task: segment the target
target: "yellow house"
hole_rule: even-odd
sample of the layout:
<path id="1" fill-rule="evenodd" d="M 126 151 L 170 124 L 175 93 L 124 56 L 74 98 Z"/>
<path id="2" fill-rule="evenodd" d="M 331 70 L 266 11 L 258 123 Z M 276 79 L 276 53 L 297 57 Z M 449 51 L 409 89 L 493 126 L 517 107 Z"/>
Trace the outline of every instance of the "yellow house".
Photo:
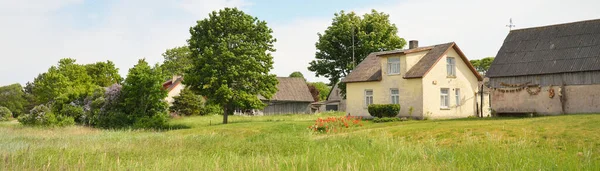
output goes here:
<path id="1" fill-rule="evenodd" d="M 347 112 L 354 116 L 370 116 L 367 109 L 368 104 L 401 104 L 400 116 L 418 118 L 454 118 L 476 116 L 476 93 L 478 89 L 478 83 L 482 78 L 454 42 L 424 47 L 418 47 L 418 42 L 413 40 L 409 44 L 409 49 L 370 53 L 342 82 L 346 83 Z"/>

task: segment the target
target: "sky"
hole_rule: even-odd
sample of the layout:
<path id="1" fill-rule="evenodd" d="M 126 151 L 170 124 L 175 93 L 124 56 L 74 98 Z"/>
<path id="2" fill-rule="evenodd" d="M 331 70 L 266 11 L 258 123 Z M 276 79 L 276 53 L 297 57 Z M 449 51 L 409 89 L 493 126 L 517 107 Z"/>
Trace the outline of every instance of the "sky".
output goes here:
<path id="1" fill-rule="evenodd" d="M 206 18 L 210 12 L 227 7 L 236 7 L 266 22 L 273 29 L 276 40 L 274 56 L 274 68 L 271 72 L 279 76 L 286 76 L 295 71 L 301 71 L 308 81 L 322 81 L 327 82 L 327 78 L 317 77 L 307 69 L 309 62 L 313 60 L 316 49 L 317 33 L 322 33 L 331 23 L 334 13 L 341 11 L 353 11 L 361 15 L 368 12 L 372 9 L 389 14 L 391 22 L 398 26 L 398 35 L 407 40 L 418 40 L 420 46 L 425 46 L 455 41 L 469 59 L 479 59 L 484 57 L 495 56 L 509 30 L 506 26 L 512 17 L 516 29 L 540 26 L 600 18 L 600 14 L 597 9 L 600 5 L 598 0 L 507 0 L 499 1 L 463 0 L 308 0 L 285 1 L 265 0 L 105 0 L 0 0 L 0 86 L 15 83 L 24 84 L 57 63 L 59 59 L 68 57 L 76 59 L 77 63 L 84 64 L 110 60 L 114 62 L 120 70 L 120 74 L 125 77 L 128 71 L 139 59 L 144 58 L 151 63 L 160 63 L 164 60 L 161 54 L 167 49 L 185 45 L 190 36 L 189 29 L 196 21 Z"/>

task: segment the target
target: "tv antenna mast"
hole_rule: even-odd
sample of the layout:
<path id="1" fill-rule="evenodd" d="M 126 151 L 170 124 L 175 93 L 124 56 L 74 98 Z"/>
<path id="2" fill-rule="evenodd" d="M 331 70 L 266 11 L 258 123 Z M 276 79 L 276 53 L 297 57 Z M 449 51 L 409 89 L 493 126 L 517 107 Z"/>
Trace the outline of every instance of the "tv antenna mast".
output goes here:
<path id="1" fill-rule="evenodd" d="M 509 28 L 509 30 L 512 30 L 515 26 L 513 23 L 512 18 L 510 18 L 509 23 L 509 24 L 505 26 Z"/>

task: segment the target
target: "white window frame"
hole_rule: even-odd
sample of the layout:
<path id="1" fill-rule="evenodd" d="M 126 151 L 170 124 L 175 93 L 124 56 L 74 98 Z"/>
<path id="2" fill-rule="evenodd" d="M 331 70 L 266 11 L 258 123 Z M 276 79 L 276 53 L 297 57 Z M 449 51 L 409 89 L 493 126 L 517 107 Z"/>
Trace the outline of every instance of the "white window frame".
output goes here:
<path id="1" fill-rule="evenodd" d="M 460 102 L 461 98 L 460 95 L 461 91 L 460 93 L 460 88 L 456 88 L 455 90 L 455 94 L 456 106 L 460 106 L 461 104 L 461 100 Z"/>
<path id="2" fill-rule="evenodd" d="M 365 89 L 364 92 L 365 102 L 364 100 L 365 108 L 369 106 L 371 104 L 373 104 L 374 92 L 372 89 Z M 372 95 L 368 95 L 367 92 L 369 92 L 370 90 L 371 94 Z"/>
<path id="3" fill-rule="evenodd" d="M 387 60 L 387 66 L 388 70 L 387 74 L 390 75 L 396 75 L 400 74 L 400 57 L 388 57 Z M 398 60 L 395 60 L 396 59 Z"/>
<path id="4" fill-rule="evenodd" d="M 449 88 L 441 88 L 440 91 L 440 108 L 445 109 L 449 109 L 449 101 L 450 103 L 449 96 Z M 444 92 L 445 90 L 445 94 Z"/>
<path id="5" fill-rule="evenodd" d="M 447 57 L 447 76 L 451 77 L 455 77 L 456 75 L 456 58 L 452 57 Z"/>
<path id="6" fill-rule="evenodd" d="M 393 88 L 389 90 L 391 91 L 390 92 L 391 104 L 399 104 L 399 90 L 397 88 Z M 394 91 L 396 91 L 396 94 L 394 94 Z"/>

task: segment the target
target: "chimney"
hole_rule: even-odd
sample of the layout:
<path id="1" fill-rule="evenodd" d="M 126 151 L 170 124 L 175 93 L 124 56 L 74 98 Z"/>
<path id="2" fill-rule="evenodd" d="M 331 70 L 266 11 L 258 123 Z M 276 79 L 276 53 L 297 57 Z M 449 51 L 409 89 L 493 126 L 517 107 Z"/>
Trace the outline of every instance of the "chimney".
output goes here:
<path id="1" fill-rule="evenodd" d="M 409 43 L 409 49 L 419 48 L 418 47 L 418 40 L 410 40 Z"/>
<path id="2" fill-rule="evenodd" d="M 177 75 L 173 75 L 172 78 L 172 84 L 176 82 L 175 81 L 180 77 Z"/>

